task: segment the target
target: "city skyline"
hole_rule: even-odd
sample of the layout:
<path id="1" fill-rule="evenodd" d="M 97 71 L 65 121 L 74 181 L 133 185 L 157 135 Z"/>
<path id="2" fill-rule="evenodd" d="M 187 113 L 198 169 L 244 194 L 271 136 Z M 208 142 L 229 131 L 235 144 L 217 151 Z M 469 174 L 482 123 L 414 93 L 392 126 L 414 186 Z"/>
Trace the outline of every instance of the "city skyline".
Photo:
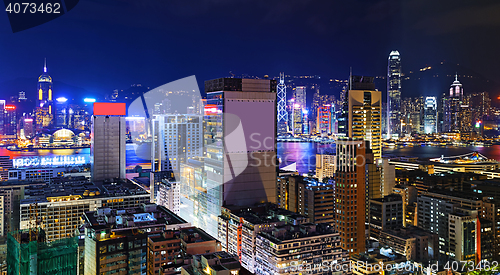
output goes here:
<path id="1" fill-rule="evenodd" d="M 391 4 L 383 1 L 367 4 L 359 2 L 336 4 L 325 2 L 309 5 L 300 2 L 286 3 L 287 8 L 283 9 L 284 3 L 280 2 L 266 5 L 243 2 L 241 7 L 231 3 L 206 1 L 193 6 L 194 2 L 182 4 L 157 4 L 154 11 L 149 10 L 153 5 L 124 2 L 120 6 L 106 2 L 82 2 L 66 15 L 48 23 L 13 35 L 8 24 L 0 24 L 0 31 L 5 37 L 2 51 L 11 53 L 2 60 L 5 65 L 0 71 L 0 84 L 38 74 L 42 58 L 47 58 L 53 76 L 71 86 L 80 87 L 91 93 L 102 94 L 137 83 L 153 87 L 193 74 L 204 80 L 235 74 L 264 75 L 278 75 L 281 70 L 291 75 L 309 74 L 347 79 L 348 67 L 353 67 L 355 74 L 378 76 L 385 76 L 383 63 L 390 50 L 398 49 L 404 58 L 404 70 L 415 70 L 444 61 L 457 64 L 481 77 L 497 83 L 498 68 L 486 56 L 500 44 L 499 40 L 486 34 L 498 27 L 498 21 L 489 21 L 478 15 L 482 11 L 489 13 L 499 9 L 498 5 L 486 3 L 434 3 L 430 6 L 422 2 Z M 207 45 L 200 41 L 211 41 L 209 31 L 219 29 L 222 33 L 241 29 L 241 34 L 234 37 L 222 35 L 222 44 Z M 354 33 L 375 41 L 376 46 L 370 47 L 355 43 Z M 291 37 L 309 35 L 321 43 L 311 43 L 306 39 L 295 41 Z M 122 18 L 121 15 L 131 15 L 137 11 L 152 14 L 145 20 L 144 16 Z M 226 52 L 236 57 L 229 61 L 217 58 Z M 292 19 L 300 15 L 303 9 L 307 11 L 305 19 L 297 22 Z M 408 11 L 425 11 L 431 6 L 435 8 L 424 16 Z M 333 48 L 318 46 L 340 40 L 345 43 L 335 43 Z M 257 60 L 248 52 L 264 52 Z M 358 11 L 354 13 L 342 14 L 341 9 Z M 458 14 L 462 20 L 445 20 Z M 378 11 L 382 16 L 373 17 L 371 10 Z M 172 16 L 159 17 L 159 12 L 165 12 Z M 327 10 L 337 15 L 333 20 Z M 34 39 L 39 43 L 25 43 Z M 263 44 L 262 39 L 273 42 Z M 2 13 L 0 20 L 7 20 Z M 276 39 L 279 33 L 284 39 Z M 279 15 L 270 16 L 279 10 Z M 206 65 L 211 71 L 203 70 Z M 263 8 L 265 12 L 255 13 Z M 447 24 L 437 24 L 443 20 Z M 228 19 L 232 24 L 225 24 Z"/>

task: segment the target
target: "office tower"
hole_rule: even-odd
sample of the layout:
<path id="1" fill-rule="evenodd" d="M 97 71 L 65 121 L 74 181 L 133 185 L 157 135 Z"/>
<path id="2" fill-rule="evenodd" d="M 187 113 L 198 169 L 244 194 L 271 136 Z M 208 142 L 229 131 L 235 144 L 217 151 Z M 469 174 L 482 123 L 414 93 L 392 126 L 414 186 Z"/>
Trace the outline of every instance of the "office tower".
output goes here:
<path id="1" fill-rule="evenodd" d="M 180 213 L 180 184 L 174 180 L 170 180 L 164 179 L 159 183 L 159 187 L 158 194 L 156 198 L 156 202 L 157 204 L 165 207 L 173 212 L 174 214 L 179 215 Z"/>
<path id="2" fill-rule="evenodd" d="M 333 131 L 332 127 L 333 125 L 334 115 L 332 112 L 332 106 L 329 104 L 318 107 L 317 112 L 316 124 L 317 128 L 317 133 L 318 133 L 323 137 L 328 136 L 326 135 L 331 135 Z"/>
<path id="3" fill-rule="evenodd" d="M 291 225 L 298 226 L 301 224 L 306 224 L 310 222 L 308 218 L 291 211 L 280 208 L 273 204 L 261 204 L 261 205 L 250 207 L 227 206 L 222 208 L 222 212 L 218 219 L 218 238 L 221 243 L 222 250 L 226 251 L 231 254 L 238 256 L 243 267 L 253 273 L 257 273 L 257 254 L 262 253 L 257 249 L 256 238 L 261 232 L 271 232 L 276 228 Z"/>
<path id="4" fill-rule="evenodd" d="M 295 103 L 300 105 L 302 109 L 303 108 L 307 108 L 306 101 L 306 95 L 307 87 L 305 86 L 298 86 L 294 89 L 294 93 L 293 96 L 295 100 Z"/>
<path id="5" fill-rule="evenodd" d="M 193 115 L 166 114 L 162 115 L 154 115 L 152 122 L 152 131 L 153 135 L 152 144 L 152 171 L 171 171 L 180 172 L 180 163 L 185 163 L 189 159 L 203 156 L 203 117 L 195 114 Z"/>
<path id="6" fill-rule="evenodd" d="M 445 258 L 449 248 L 449 231 L 448 233 L 449 225 L 448 221 L 449 219 L 449 214 L 454 212 L 457 206 L 456 203 L 450 202 L 446 198 L 442 198 L 424 195 L 420 195 L 417 200 L 418 209 L 417 212 L 417 226 L 427 231 L 438 235 L 439 241 L 439 258 Z"/>
<path id="7" fill-rule="evenodd" d="M 460 122 L 459 118 L 460 108 L 462 103 L 463 97 L 463 91 L 462 84 L 458 80 L 458 78 L 456 74 L 455 79 L 450 88 L 449 94 L 446 96 L 446 100 L 444 104 L 444 132 L 460 132 Z"/>
<path id="8" fill-rule="evenodd" d="M 205 127 L 204 136 L 206 156 L 204 160 L 204 180 L 203 185 L 197 187 L 206 199 L 194 202 L 200 210 L 195 210 L 198 216 L 190 215 L 185 219 L 193 219 L 194 225 L 199 226 L 213 236 L 217 236 L 217 220 L 222 205 L 250 205 L 261 202 L 274 202 L 275 198 L 276 164 L 276 81 L 265 79 L 250 79 L 222 78 L 204 82 L 207 95 L 207 104 L 205 108 Z M 181 194 L 181 201 L 189 198 L 193 194 Z"/>
<path id="9" fill-rule="evenodd" d="M 500 240 L 498 237 L 500 234 L 500 199 L 493 197 L 483 197 L 483 208 L 480 214 L 480 218 L 485 219 L 492 224 L 492 235 L 496 237 L 489 239 L 483 239 L 481 233 L 482 245 L 484 242 L 485 246 L 488 242 L 492 248 L 491 257 L 494 261 L 500 259 Z M 481 254 L 484 256 L 481 258 L 488 258 L 488 256 L 484 257 L 485 255 Z M 497 188 L 495 183 L 493 188 Z M 481 226 L 483 226 L 483 221 L 481 221 Z"/>
<path id="10" fill-rule="evenodd" d="M 0 115 L 1 117 L 0 122 L 2 122 L 2 124 L 0 124 L 0 136 L 4 139 L 16 139 L 17 137 L 17 115 L 16 106 L 14 105 L 4 105 L 4 108 L 0 108 Z"/>
<path id="11" fill-rule="evenodd" d="M 345 138 L 339 137 L 336 145 L 337 165 L 337 171 L 335 177 L 335 184 L 336 220 L 335 224 L 337 232 L 340 232 L 341 242 L 341 247 L 349 252 L 350 255 L 360 253 L 365 251 L 365 172 L 365 155 L 366 147 L 364 141 L 350 138 Z"/>
<path id="12" fill-rule="evenodd" d="M 29 139 L 33 137 L 34 137 L 34 130 L 33 119 L 27 115 L 23 115 L 18 119 L 17 134 L 19 139 Z"/>
<path id="13" fill-rule="evenodd" d="M 293 123 L 293 134 L 296 135 L 302 135 L 303 131 L 303 124 L 304 126 L 303 119 L 303 110 L 300 104 L 297 103 L 293 105 L 292 117 Z"/>
<path id="14" fill-rule="evenodd" d="M 416 212 L 417 190 L 415 186 L 409 185 L 398 185 L 393 188 L 392 192 L 401 196 L 403 204 L 403 227 L 412 226 L 417 226 Z"/>
<path id="15" fill-rule="evenodd" d="M 288 117 L 286 109 L 286 93 L 285 76 L 283 72 L 280 72 L 280 76 L 279 81 L 277 88 L 277 105 L 278 103 L 277 112 L 278 134 L 284 134 L 288 132 Z"/>
<path id="16" fill-rule="evenodd" d="M 457 261 L 471 261 L 478 262 L 480 260 L 481 238 L 480 240 L 481 230 L 477 215 L 478 215 L 478 211 L 457 211 L 449 214 L 448 230 L 450 246 L 449 251 L 449 256 Z"/>
<path id="17" fill-rule="evenodd" d="M 35 228 L 32 229 L 13 232 L 9 233 L 7 239 L 7 274 L 62 274 L 66 275 L 74 274 L 78 274 L 78 236 L 64 238 L 54 242 L 46 242 L 43 229 Z"/>
<path id="18" fill-rule="evenodd" d="M 310 134 L 310 122 L 308 116 L 309 111 L 308 110 L 303 108 L 302 111 L 302 125 L 303 123 L 302 130 L 302 134 L 306 135 Z"/>
<path id="19" fill-rule="evenodd" d="M 105 208 L 101 208 L 96 211 L 86 212 L 83 217 L 85 224 L 85 231 L 84 274 L 94 275 L 110 272 L 106 274 L 146 274 L 147 268 L 148 236 L 161 233 L 164 230 L 173 230 L 185 227 L 190 227 L 189 223 L 174 214 L 166 208 L 152 204 L 144 204 L 139 207 L 115 209 Z"/>
<path id="20" fill-rule="evenodd" d="M 92 180 L 97 181 L 118 178 L 125 179 L 125 169 L 126 165 L 125 160 L 125 136 L 126 132 L 125 111 L 125 103 L 94 103 L 94 115 L 92 116 L 91 137 L 91 162 Z"/>
<path id="21" fill-rule="evenodd" d="M 391 230 L 402 227 L 403 223 L 403 204 L 401 196 L 396 194 L 392 194 L 390 195 L 376 199 L 372 199 L 368 202 L 370 202 L 369 222 L 370 230 L 370 238 L 377 240 L 379 241 L 380 233 L 387 230 Z"/>
<path id="22" fill-rule="evenodd" d="M 52 85 L 52 78 L 48 75 L 47 70 L 46 61 L 44 64 L 44 70 L 42 74 L 38 79 L 37 92 L 36 109 L 35 107 L 36 119 L 36 128 L 37 132 L 44 128 L 52 127 L 53 123 L 53 115 L 54 109 Z"/>
<path id="23" fill-rule="evenodd" d="M 424 128 L 425 134 L 433 134 L 437 133 L 437 102 L 436 97 L 426 97 L 425 99 L 424 120 Z"/>
<path id="24" fill-rule="evenodd" d="M 377 161 L 377 163 L 381 170 L 381 196 L 386 196 L 391 194 L 393 189 L 395 186 L 395 165 L 390 164 L 388 158 L 382 158 Z"/>
<path id="25" fill-rule="evenodd" d="M 381 105 L 382 97 L 380 91 L 375 91 L 375 86 L 373 82 L 374 77 L 356 76 L 351 76 L 350 85 L 343 108 L 342 113 L 343 120 L 339 122 L 339 130 L 347 137 L 369 141 L 369 147 L 372 151 L 375 159 L 381 158 L 382 153 L 381 140 Z"/>
<path id="26" fill-rule="evenodd" d="M 18 102 L 25 102 L 27 100 L 25 91 L 19 91 Z"/>
<path id="27" fill-rule="evenodd" d="M 316 154 L 316 177 L 317 177 L 319 181 L 323 181 L 323 179 L 327 177 L 329 178 L 333 178 L 336 168 L 336 156 L 334 155 L 322 154 Z"/>
<path id="28" fill-rule="evenodd" d="M 466 95 L 468 96 L 463 96 L 463 99 L 460 105 L 459 113 L 458 117 L 459 123 L 459 131 L 461 134 L 461 139 L 470 139 L 473 130 L 472 119 L 471 95 Z"/>
<path id="29" fill-rule="evenodd" d="M 388 104 L 387 110 L 388 124 L 387 132 L 389 138 L 402 134 L 400 129 L 401 103 L 401 78 L 402 74 L 400 53 L 397 51 L 391 51 L 388 61 L 388 74 L 387 78 Z"/>
<path id="30" fill-rule="evenodd" d="M 73 110 L 69 109 L 68 99 L 64 97 L 60 97 L 55 100 L 55 126 L 58 128 L 68 128 L 70 127 L 71 115 L 73 114 Z"/>
<path id="31" fill-rule="evenodd" d="M 332 179 L 326 182 L 319 182 L 315 179 L 296 175 L 291 176 L 279 176 L 276 187 L 277 202 L 280 207 L 308 217 L 312 223 L 324 223 L 333 224 L 334 222 L 335 209 L 334 198 L 334 183 Z"/>

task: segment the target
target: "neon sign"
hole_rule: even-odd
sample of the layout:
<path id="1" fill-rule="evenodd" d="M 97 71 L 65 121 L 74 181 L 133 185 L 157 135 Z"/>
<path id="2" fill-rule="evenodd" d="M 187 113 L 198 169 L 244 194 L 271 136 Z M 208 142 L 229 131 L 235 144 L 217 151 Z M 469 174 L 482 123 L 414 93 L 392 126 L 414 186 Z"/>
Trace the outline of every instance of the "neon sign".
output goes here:
<path id="1" fill-rule="evenodd" d="M 16 108 L 16 106 L 12 105 L 5 105 L 5 109 L 8 110 L 15 110 Z"/>
<path id="2" fill-rule="evenodd" d="M 49 166 L 54 167 L 68 166 L 89 164 L 89 163 L 84 156 L 78 156 L 68 155 L 66 156 L 62 156 L 40 157 L 29 157 L 19 158 L 13 159 L 13 164 L 14 168 L 40 167 L 45 167 Z"/>

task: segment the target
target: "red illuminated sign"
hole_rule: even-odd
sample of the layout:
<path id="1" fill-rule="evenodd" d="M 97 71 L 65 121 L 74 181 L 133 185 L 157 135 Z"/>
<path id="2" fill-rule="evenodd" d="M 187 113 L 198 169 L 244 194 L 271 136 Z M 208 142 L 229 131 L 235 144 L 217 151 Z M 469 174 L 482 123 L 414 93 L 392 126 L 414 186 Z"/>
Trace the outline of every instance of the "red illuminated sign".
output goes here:
<path id="1" fill-rule="evenodd" d="M 97 102 L 93 103 L 93 114 L 96 115 L 110 115 L 125 116 L 126 114 L 126 104 L 124 103 L 100 103 Z"/>
<path id="2" fill-rule="evenodd" d="M 12 105 L 5 105 L 5 109 L 8 110 L 15 110 L 16 108 L 16 106 Z"/>
<path id="3" fill-rule="evenodd" d="M 210 115 L 217 114 L 217 105 L 213 104 L 206 104 L 204 107 L 205 116 L 206 115 Z"/>

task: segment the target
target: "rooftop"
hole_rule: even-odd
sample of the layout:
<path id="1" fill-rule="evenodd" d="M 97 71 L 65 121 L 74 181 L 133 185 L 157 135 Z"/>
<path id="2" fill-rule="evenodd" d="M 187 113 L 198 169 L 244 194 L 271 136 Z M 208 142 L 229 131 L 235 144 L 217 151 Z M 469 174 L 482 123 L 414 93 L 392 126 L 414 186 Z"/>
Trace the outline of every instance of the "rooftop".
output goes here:
<path id="1" fill-rule="evenodd" d="M 325 235 L 338 233 L 334 228 L 334 227 L 327 224 L 318 224 L 309 223 L 305 224 L 295 225 L 286 224 L 288 225 L 275 226 L 271 232 L 263 232 L 259 233 L 259 235 L 276 243 L 286 242 L 286 241 Z"/>
<path id="2" fill-rule="evenodd" d="M 67 200 L 72 200 L 96 198 L 131 196 L 145 194 L 149 194 L 145 190 L 127 180 L 124 180 L 112 182 L 90 182 L 85 176 L 74 177 L 54 178 L 52 183 L 28 186 L 25 190 L 25 199 L 21 200 L 21 204 L 42 203 L 40 202 Z"/>
<path id="3" fill-rule="evenodd" d="M 142 204 L 140 207 L 116 210 L 118 209 L 100 208 L 96 211 L 92 211 L 84 213 L 84 217 L 87 228 L 91 228 L 95 230 L 110 229 L 117 229 L 121 230 L 129 228 L 130 229 L 142 227 L 148 227 L 158 225 L 176 225 L 189 224 L 187 222 L 166 208 L 155 204 Z"/>

